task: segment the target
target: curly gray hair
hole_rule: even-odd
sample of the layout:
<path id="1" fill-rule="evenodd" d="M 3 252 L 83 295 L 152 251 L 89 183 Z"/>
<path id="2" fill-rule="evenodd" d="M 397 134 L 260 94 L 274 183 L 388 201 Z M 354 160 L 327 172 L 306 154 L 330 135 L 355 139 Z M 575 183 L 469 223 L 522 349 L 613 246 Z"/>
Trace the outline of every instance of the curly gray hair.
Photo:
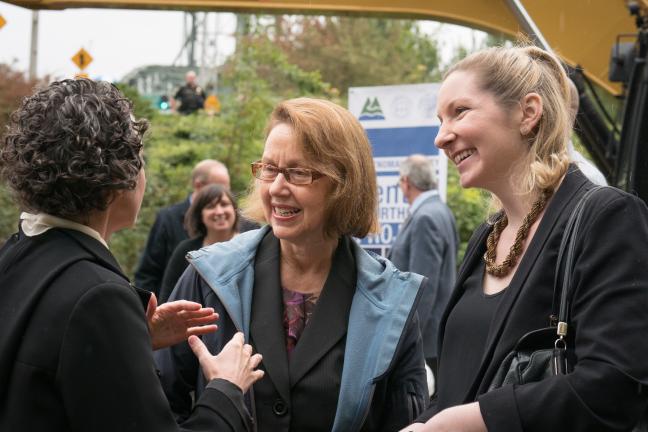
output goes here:
<path id="1" fill-rule="evenodd" d="M 20 108 L 12 114 L 6 135 L 0 144 L 0 177 L 4 180 L 19 204 L 26 210 L 47 213 L 65 218 L 72 218 L 86 215 L 93 210 L 105 210 L 113 196 L 113 191 L 135 188 L 139 172 L 143 166 L 141 152 L 143 135 L 148 128 L 147 120 L 137 121 L 132 117 L 132 104 L 113 84 L 83 79 L 57 81 L 24 100 Z"/>

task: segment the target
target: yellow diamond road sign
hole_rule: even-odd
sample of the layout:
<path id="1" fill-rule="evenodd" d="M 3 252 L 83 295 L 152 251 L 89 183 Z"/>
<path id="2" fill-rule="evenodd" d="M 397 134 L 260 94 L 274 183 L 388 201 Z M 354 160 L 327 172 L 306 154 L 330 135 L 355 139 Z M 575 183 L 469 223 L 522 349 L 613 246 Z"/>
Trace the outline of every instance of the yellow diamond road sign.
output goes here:
<path id="1" fill-rule="evenodd" d="M 2 16 L 1 14 L 0 17 L 0 29 L 5 26 L 6 22 L 6 21 Z"/>
<path id="2" fill-rule="evenodd" d="M 72 57 L 72 61 L 78 66 L 80 70 L 84 70 L 93 60 L 92 56 L 84 49 L 82 48 Z"/>

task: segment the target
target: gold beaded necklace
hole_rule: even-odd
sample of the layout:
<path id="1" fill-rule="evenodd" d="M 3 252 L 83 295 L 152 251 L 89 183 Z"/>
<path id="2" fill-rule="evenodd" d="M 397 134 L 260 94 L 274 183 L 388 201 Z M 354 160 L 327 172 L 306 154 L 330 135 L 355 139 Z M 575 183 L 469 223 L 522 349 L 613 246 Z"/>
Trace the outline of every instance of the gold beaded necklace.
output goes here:
<path id="1" fill-rule="evenodd" d="M 486 265 L 486 272 L 491 275 L 500 278 L 507 276 L 515 265 L 522 251 L 522 246 L 532 226 L 544 208 L 551 194 L 549 190 L 545 190 L 540 193 L 540 197 L 534 202 L 530 211 L 524 218 L 522 224 L 516 234 L 515 240 L 509 251 L 509 253 L 501 264 L 496 264 L 496 249 L 501 233 L 508 224 L 508 219 L 505 213 L 494 225 L 493 228 L 487 239 L 487 250 L 483 258 Z"/>

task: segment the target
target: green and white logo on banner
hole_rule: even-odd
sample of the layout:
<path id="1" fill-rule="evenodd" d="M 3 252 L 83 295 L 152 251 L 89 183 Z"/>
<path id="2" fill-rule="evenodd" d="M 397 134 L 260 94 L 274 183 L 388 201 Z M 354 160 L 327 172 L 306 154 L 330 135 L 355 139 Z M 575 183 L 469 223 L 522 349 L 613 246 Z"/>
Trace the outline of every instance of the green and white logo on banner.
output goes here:
<path id="1" fill-rule="evenodd" d="M 363 121 L 370 120 L 384 120 L 385 118 L 379 102 L 377 97 L 372 98 L 368 97 L 363 107 L 360 115 L 359 120 Z"/>

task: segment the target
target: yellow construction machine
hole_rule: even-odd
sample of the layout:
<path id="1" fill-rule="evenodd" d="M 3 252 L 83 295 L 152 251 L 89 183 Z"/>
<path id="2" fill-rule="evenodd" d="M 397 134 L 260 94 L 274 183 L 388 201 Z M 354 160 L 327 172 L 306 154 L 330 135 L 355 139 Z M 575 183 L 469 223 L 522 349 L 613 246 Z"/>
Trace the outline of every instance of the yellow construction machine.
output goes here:
<path id="1" fill-rule="evenodd" d="M 595 162 L 611 184 L 634 191 L 648 202 L 648 60 L 648 0 L 375 0 L 84 0 L 5 0 L 10 3 L 30 9 L 99 8 L 171 9 L 179 10 L 222 11 L 256 13 L 289 13 L 355 15 L 426 19 L 459 24 L 491 32 L 513 36 L 523 33 L 535 40 L 538 45 L 552 50 L 560 56 L 582 95 L 576 130 Z M 610 110 L 609 100 L 616 101 L 620 109 Z"/>

